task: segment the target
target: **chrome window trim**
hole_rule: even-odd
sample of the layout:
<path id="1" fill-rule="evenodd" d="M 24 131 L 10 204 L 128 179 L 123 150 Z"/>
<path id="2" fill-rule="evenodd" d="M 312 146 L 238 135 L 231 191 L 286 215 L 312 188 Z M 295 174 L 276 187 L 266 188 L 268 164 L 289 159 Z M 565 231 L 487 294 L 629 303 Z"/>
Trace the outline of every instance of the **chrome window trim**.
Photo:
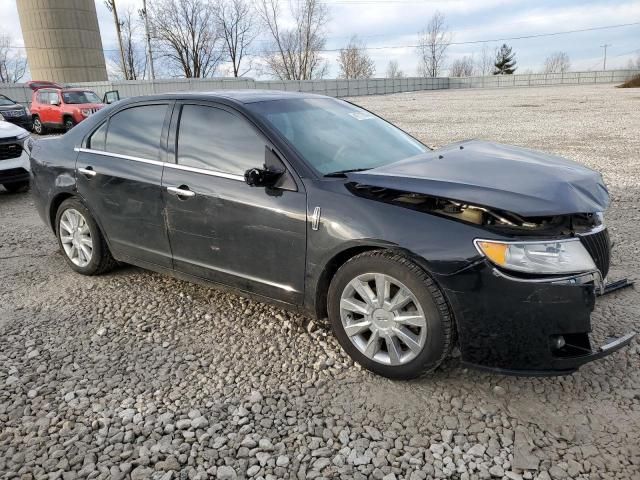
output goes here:
<path id="1" fill-rule="evenodd" d="M 203 174 L 243 182 L 245 181 L 244 176 L 199 168 L 154 160 L 151 160 L 133 156 L 92 149 L 88 148 L 76 147 L 74 151 L 101 155 L 144 163 L 180 170 Z"/>
<path id="2" fill-rule="evenodd" d="M 171 163 L 164 163 L 165 167 L 202 174 L 224 178 L 245 182 L 244 176 L 211 170 L 177 164 Z"/>
<path id="3" fill-rule="evenodd" d="M 104 151 L 85 148 L 76 147 L 73 151 L 79 152 L 95 154 L 104 155 L 116 158 L 124 159 L 129 160 L 160 166 L 161 166 L 165 163 L 157 160 L 146 159 L 138 157 Z"/>

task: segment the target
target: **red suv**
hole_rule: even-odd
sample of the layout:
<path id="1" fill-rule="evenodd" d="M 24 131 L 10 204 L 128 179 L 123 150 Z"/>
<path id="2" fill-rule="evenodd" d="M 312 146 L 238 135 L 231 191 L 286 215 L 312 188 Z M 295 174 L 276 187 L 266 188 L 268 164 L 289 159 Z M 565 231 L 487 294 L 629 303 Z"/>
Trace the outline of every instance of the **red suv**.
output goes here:
<path id="1" fill-rule="evenodd" d="M 33 119 L 33 131 L 38 134 L 43 134 L 48 129 L 70 129 L 75 125 L 105 106 L 100 98 L 93 91 L 79 88 L 41 88 L 34 91 L 32 96 L 31 111 Z"/>

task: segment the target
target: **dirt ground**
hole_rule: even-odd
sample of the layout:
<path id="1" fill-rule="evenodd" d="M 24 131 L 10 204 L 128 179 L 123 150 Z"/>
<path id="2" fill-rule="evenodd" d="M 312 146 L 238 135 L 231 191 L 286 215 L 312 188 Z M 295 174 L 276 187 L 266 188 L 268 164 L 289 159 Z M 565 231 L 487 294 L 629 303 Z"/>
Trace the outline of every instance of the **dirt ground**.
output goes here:
<path id="1" fill-rule="evenodd" d="M 453 357 L 431 376 L 413 382 L 393 382 L 362 371 L 343 354 L 331 334 L 300 315 L 128 266 L 101 277 L 81 277 L 66 266 L 53 237 L 38 218 L 29 194 L 10 194 L 0 189 L 0 478 L 133 478 L 341 478 L 410 479 L 441 478 L 640 479 L 640 343 L 585 367 L 572 376 L 548 378 L 514 378 L 463 369 Z M 461 139 L 476 138 L 520 145 L 566 156 L 602 172 L 613 199 L 606 217 L 614 243 L 611 278 L 637 278 L 640 265 L 640 91 L 603 85 L 420 92 L 351 99 L 396 123 L 429 145 L 438 146 Z M 592 318 L 595 340 L 640 329 L 640 293 L 629 288 L 599 300 Z"/>

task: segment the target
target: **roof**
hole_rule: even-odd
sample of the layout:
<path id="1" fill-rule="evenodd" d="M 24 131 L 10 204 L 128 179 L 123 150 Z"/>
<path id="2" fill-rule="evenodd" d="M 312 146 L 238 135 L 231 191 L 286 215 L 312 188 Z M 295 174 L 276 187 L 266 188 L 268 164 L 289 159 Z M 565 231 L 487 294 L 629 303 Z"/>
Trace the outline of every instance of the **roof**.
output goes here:
<path id="1" fill-rule="evenodd" d="M 221 98 L 232 100 L 236 102 L 245 104 L 259 102 L 289 99 L 312 98 L 326 98 L 326 96 L 309 93 L 288 91 L 251 89 L 246 89 L 242 90 L 220 90 L 187 92 L 177 92 L 148 96 L 149 99 L 176 98 L 208 99 Z"/>

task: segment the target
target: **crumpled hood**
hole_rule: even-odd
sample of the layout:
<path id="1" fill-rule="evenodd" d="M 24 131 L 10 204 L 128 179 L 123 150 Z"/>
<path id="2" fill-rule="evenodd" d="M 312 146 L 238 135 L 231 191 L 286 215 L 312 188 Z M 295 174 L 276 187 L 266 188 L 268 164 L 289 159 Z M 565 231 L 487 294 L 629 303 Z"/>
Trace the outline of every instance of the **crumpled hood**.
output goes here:
<path id="1" fill-rule="evenodd" d="M 604 211 L 610 202 L 608 192 L 599 173 L 564 158 L 523 148 L 482 141 L 473 140 L 451 144 L 433 151 L 370 170 L 346 174 L 349 180 L 362 184 L 424 194 L 503 210 L 527 217 L 547 216 Z"/>

